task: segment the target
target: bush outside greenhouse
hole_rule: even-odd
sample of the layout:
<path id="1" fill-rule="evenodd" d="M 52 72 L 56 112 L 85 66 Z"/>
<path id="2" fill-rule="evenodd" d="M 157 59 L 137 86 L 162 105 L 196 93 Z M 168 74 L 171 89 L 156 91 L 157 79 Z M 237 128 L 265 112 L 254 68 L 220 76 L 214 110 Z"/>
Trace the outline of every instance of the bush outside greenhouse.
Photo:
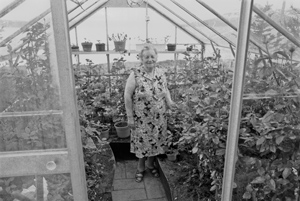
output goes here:
<path id="1" fill-rule="evenodd" d="M 116 154 L 112 147 L 114 143 L 129 144 L 130 138 L 119 138 L 114 123 L 127 120 L 124 98 L 125 83 L 131 71 L 140 65 L 140 46 L 150 42 L 158 51 L 158 65 L 166 72 L 169 90 L 179 109 L 167 111 L 168 139 L 166 153 L 175 153 L 178 157 L 173 161 L 167 161 L 164 156 L 157 160 L 169 183 L 166 192 L 168 200 L 201 201 L 237 200 L 295 201 L 300 200 L 299 172 L 300 168 L 300 101 L 299 97 L 300 73 L 300 3 L 293 0 L 280 0 L 273 2 L 250 0 L 228 0 L 233 6 L 214 5 L 215 1 L 189 0 L 184 2 L 172 0 L 163 1 L 153 0 L 50 0 L 20 0 L 16 1 L 3 1 L 0 6 L 0 195 L 0 201 L 11 201 L 112 200 L 113 182 L 116 165 Z M 113 40 L 126 41 L 124 49 L 117 50 Z M 176 44 L 176 50 L 168 50 L 169 44 Z M 108 130 L 107 136 L 103 135 Z"/>

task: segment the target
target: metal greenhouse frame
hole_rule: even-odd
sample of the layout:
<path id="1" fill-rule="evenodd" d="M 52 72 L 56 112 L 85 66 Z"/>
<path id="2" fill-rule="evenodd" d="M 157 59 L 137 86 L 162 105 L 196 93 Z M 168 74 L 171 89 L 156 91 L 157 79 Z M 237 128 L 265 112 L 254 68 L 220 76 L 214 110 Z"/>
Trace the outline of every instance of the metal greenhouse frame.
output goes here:
<path id="1" fill-rule="evenodd" d="M 231 201 L 234 180 L 235 168 L 235 161 L 237 153 L 237 142 L 239 135 L 239 123 L 241 119 L 241 111 L 243 99 L 243 90 L 245 73 L 245 69 L 249 42 L 253 44 L 257 49 L 256 54 L 266 54 L 267 50 L 260 39 L 253 34 L 250 30 L 251 16 L 255 13 L 300 49 L 300 39 L 296 38 L 280 25 L 269 17 L 253 4 L 253 0 L 242 0 L 241 3 L 239 26 L 237 27 L 216 11 L 203 0 L 193 0 L 196 2 L 223 22 L 238 34 L 236 41 L 223 35 L 216 28 L 211 26 L 197 15 L 185 7 L 185 1 L 175 0 L 167 0 L 163 1 L 157 0 L 139 0 L 136 7 L 151 9 L 166 19 L 175 26 L 200 43 L 205 43 L 210 45 L 214 48 L 216 46 L 223 46 L 210 36 L 198 28 L 170 9 L 167 4 L 172 4 L 203 25 L 226 43 L 231 51 L 235 58 L 234 73 L 234 85 L 232 91 L 231 105 L 228 130 L 223 183 L 222 201 Z M 58 62 L 62 66 L 68 66 L 60 77 L 60 81 L 65 83 L 68 87 L 73 82 L 67 71 L 71 69 L 71 59 L 70 40 L 68 35 L 70 30 L 74 29 L 77 35 L 76 29 L 79 25 L 99 10 L 104 8 L 107 15 L 107 7 L 131 7 L 128 0 L 83 0 L 75 4 L 73 8 L 66 11 L 66 2 L 63 0 L 50 0 L 51 4 L 51 8 L 34 18 L 21 28 L 7 37 L 0 41 L 0 47 L 4 47 L 12 40 L 34 24 L 39 21 L 50 13 L 54 13 L 53 18 L 56 24 L 55 27 L 58 35 L 55 36 L 56 51 Z M 72 175 L 72 181 L 75 182 L 74 189 L 74 196 L 76 201 L 87 201 L 86 186 L 84 183 L 84 168 L 77 163 L 83 163 L 82 154 L 75 146 L 80 146 L 80 129 L 77 123 L 78 117 L 76 115 L 66 117 L 74 119 L 73 124 L 68 126 L 69 132 L 77 133 L 76 138 L 67 137 L 70 142 L 72 154 L 75 155 L 70 166 L 75 167 L 74 175 Z M 12 55 L 16 64 L 21 54 L 17 51 L 22 51 L 22 47 L 28 42 L 24 41 L 22 44 L 12 50 L 12 54 L 0 56 L 0 61 L 12 60 L 11 56 Z M 15 0 L 0 11 L 0 18 L 4 16 L 22 4 L 25 0 Z M 76 105 L 65 103 L 66 109 L 70 114 L 77 114 Z M 65 89 L 66 95 L 63 100 L 73 104 L 74 94 Z M 67 19 L 73 11 L 80 11 L 74 17 Z M 107 57 L 108 67 L 109 69 L 109 46 L 108 51 L 104 53 Z M 63 157 L 69 157 L 68 153 L 62 151 Z M 198 33 L 196 34 L 185 27 L 191 28 Z M 209 43 L 203 41 L 203 36 Z M 108 32 L 106 26 L 106 33 L 108 38 Z M 4 164 L 0 161 L 0 167 Z M 85 9 L 81 7 L 87 5 Z M 108 40 L 106 37 L 107 43 L 108 47 Z M 0 117 L 4 114 L 0 113 Z M 0 160 L 2 154 L 0 153 Z"/>

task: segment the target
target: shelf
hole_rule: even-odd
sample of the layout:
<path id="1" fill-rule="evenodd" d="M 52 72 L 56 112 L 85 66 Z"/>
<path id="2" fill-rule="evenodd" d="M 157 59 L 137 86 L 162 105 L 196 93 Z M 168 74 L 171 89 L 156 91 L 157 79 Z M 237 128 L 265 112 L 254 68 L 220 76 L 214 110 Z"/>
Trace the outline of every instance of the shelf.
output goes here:
<path id="1" fill-rule="evenodd" d="M 93 54 L 124 54 L 124 53 L 124 52 L 108 51 L 92 51 L 88 52 L 82 51 L 72 51 L 72 54 L 76 55 L 80 54 L 84 55 L 82 54 L 90 54 L 88 55 Z M 173 53 L 183 53 L 187 51 L 185 50 L 179 50 L 173 51 L 169 51 L 165 50 L 167 51 L 158 51 L 158 53 L 168 54 Z M 127 53 L 133 54 L 137 54 L 141 51 L 132 50 L 127 52 L 125 54 L 129 54 Z"/>

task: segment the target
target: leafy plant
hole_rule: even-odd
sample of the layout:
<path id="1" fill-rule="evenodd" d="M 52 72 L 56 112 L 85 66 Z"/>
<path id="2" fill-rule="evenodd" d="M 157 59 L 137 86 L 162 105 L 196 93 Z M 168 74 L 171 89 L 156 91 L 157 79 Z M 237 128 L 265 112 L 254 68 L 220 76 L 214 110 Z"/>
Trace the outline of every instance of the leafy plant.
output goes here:
<path id="1" fill-rule="evenodd" d="M 84 37 L 84 42 L 83 40 L 82 44 L 91 45 L 93 44 L 91 41 L 85 38 Z"/>
<path id="2" fill-rule="evenodd" d="M 57 114 L 41 114 L 45 111 L 55 111 L 61 109 L 58 86 L 53 77 L 50 61 L 50 56 L 48 40 L 48 36 L 46 31 L 49 27 L 48 23 L 37 22 L 32 26 L 25 30 L 25 37 L 21 39 L 24 45 L 18 53 L 20 56 L 14 61 L 11 59 L 4 68 L 6 70 L 1 69 L 0 74 L 1 78 L 10 84 L 4 87 L 9 88 L 10 96 L 4 98 L 6 104 L 1 110 L 2 113 L 10 113 L 16 116 L 0 119 L 0 141 L 2 141 L 0 149 L 2 152 L 9 151 L 40 150 L 62 148 L 66 147 L 66 142 L 64 130 L 62 123 L 61 115 Z M 33 185 L 43 185 L 39 183 L 44 176 L 27 176 L 25 177 L 18 177 L 0 178 L 0 184 L 1 188 L 0 199 L 7 200 L 29 200 L 25 196 L 20 193 L 25 189 L 27 189 Z M 72 200 L 72 192 L 70 186 L 70 177 L 67 176 L 58 180 L 59 185 L 54 189 L 50 187 L 52 183 L 47 181 L 49 193 L 47 194 L 57 198 L 59 197 L 65 200 Z M 9 43 L 8 49 L 12 59 L 14 53 Z M 26 113 L 38 113 L 42 111 L 39 115 L 28 116 Z M 37 197 L 42 197 L 38 193 Z M 56 176 L 52 175 L 53 179 Z"/>
<path id="3" fill-rule="evenodd" d="M 110 36 L 108 37 L 110 41 L 126 41 L 128 38 L 127 34 L 123 33 L 119 33 L 115 34 L 112 34 L 110 38 Z"/>

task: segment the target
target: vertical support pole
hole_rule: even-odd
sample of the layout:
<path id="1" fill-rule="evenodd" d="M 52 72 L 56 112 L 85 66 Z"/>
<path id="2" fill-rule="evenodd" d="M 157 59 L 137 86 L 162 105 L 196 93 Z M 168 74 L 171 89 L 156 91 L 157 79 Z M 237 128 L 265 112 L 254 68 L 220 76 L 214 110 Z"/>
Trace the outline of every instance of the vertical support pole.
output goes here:
<path id="1" fill-rule="evenodd" d="M 175 75 L 177 75 L 177 67 L 178 61 L 177 63 L 178 59 L 178 53 L 174 53 L 175 68 Z M 176 25 L 175 27 L 175 45 L 177 45 L 177 29 L 178 29 Z M 174 95 L 172 98 L 175 100 L 175 93 L 173 93 Z M 178 87 L 174 88 L 177 89 L 177 88 Z M 176 79 L 175 82 L 176 83 Z M 174 85 L 176 86 L 176 84 Z"/>
<path id="2" fill-rule="evenodd" d="M 251 15 L 253 4 L 253 0 L 243 0 L 241 4 L 240 17 L 238 32 L 237 45 L 235 68 L 234 72 L 232 94 L 230 108 L 228 132 L 227 136 L 227 140 L 223 181 L 222 188 L 222 201 L 232 201 L 232 189 L 234 180 L 235 170 L 235 165 L 237 154 L 237 146 L 239 133 L 241 113 L 244 82 L 245 69 L 249 39 L 251 19 Z"/>
<path id="3" fill-rule="evenodd" d="M 79 47 L 78 39 L 77 26 L 75 28 L 75 35 L 76 41 L 76 45 Z M 75 55 L 77 58 L 77 63 L 79 66 L 80 60 L 80 54 L 75 54 Z"/>
<path id="4" fill-rule="evenodd" d="M 108 34 L 109 36 L 108 31 L 108 22 L 107 11 L 107 7 L 105 7 L 105 13 L 106 29 L 106 39 L 107 47 L 107 51 L 109 51 L 109 41 Z M 107 58 L 107 64 L 109 80 L 109 89 L 111 95 L 111 79 L 110 72 L 111 74 L 110 65 L 110 55 L 108 54 L 106 54 Z"/>
<path id="5" fill-rule="evenodd" d="M 56 67 L 59 72 L 58 75 L 60 86 L 61 101 L 64 121 L 63 122 L 65 130 L 67 143 L 69 161 L 71 169 L 71 179 L 72 183 L 73 199 L 77 201 L 88 201 L 84 160 L 81 137 L 79 119 L 76 96 L 74 85 L 74 75 L 72 65 L 70 42 L 66 1 L 58 0 L 50 0 L 51 5 L 53 34 L 55 47 Z"/>
<path id="6" fill-rule="evenodd" d="M 145 18 L 146 22 L 146 43 L 148 40 L 148 36 L 149 38 L 148 31 L 149 21 L 150 21 L 148 13 L 148 0 L 147 0 L 146 5 L 146 14 Z"/>

